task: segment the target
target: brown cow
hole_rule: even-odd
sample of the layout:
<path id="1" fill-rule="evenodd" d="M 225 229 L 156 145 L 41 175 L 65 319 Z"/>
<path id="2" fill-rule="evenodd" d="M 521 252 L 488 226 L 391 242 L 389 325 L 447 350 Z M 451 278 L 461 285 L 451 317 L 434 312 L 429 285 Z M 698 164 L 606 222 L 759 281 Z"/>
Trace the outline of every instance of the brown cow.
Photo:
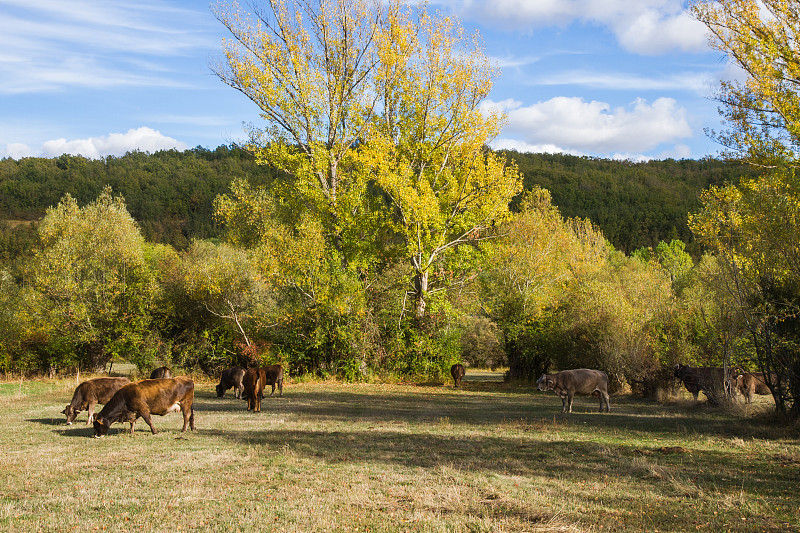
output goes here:
<path id="1" fill-rule="evenodd" d="M 281 365 L 275 365 L 269 365 L 263 368 L 266 373 L 266 379 L 264 389 L 266 385 L 272 385 L 272 389 L 271 396 L 274 395 L 276 385 L 279 389 L 279 396 L 282 396 L 283 389 L 284 371 Z"/>
<path id="2" fill-rule="evenodd" d="M 750 372 L 748 373 L 741 373 L 736 376 L 736 389 L 744 396 L 746 404 L 752 403 L 752 401 L 754 394 L 763 395 L 771 395 L 772 392 L 766 383 L 765 377 L 762 372 Z"/>
<path id="3" fill-rule="evenodd" d="M 118 390 L 100 412 L 94 420 L 95 438 L 99 438 L 106 435 L 111 425 L 116 422 L 130 422 L 130 433 L 133 434 L 135 421 L 141 416 L 149 426 L 153 435 L 157 432 L 151 420 L 151 414 L 162 415 L 172 412 L 181 411 L 184 419 L 183 432 L 190 426 L 191 430 L 195 430 L 193 407 L 194 391 L 194 382 L 185 375 L 173 378 L 148 379 L 126 385 Z"/>
<path id="4" fill-rule="evenodd" d="M 608 377 L 606 373 L 598 370 L 586 369 L 577 369 L 573 370 L 565 370 L 552 375 L 544 374 L 537 380 L 538 391 L 553 390 L 562 400 L 562 412 L 572 412 L 573 398 L 575 394 L 586 395 L 591 395 L 596 391 L 600 397 L 600 411 L 610 412 L 610 407 L 608 391 Z"/>
<path id="5" fill-rule="evenodd" d="M 172 374 L 170 370 L 167 366 L 164 366 L 159 368 L 155 369 L 151 372 L 150 379 L 167 379 L 172 378 Z"/>
<path id="6" fill-rule="evenodd" d="M 243 388 L 243 380 L 246 370 L 240 366 L 235 366 L 222 371 L 220 379 L 220 383 L 216 386 L 217 397 L 222 398 L 227 390 L 233 386 L 235 398 L 240 398 Z"/>
<path id="7" fill-rule="evenodd" d="M 717 403 L 720 397 L 724 395 L 724 389 L 723 368 L 719 367 L 692 367 L 678 363 L 674 366 L 674 376 L 682 381 L 687 390 L 693 395 L 695 401 L 699 400 L 698 397 L 700 390 L 704 393 L 710 402 Z"/>
<path id="8" fill-rule="evenodd" d="M 460 363 L 457 363 L 451 366 L 451 375 L 454 381 L 454 387 L 457 388 L 460 386 L 462 379 L 465 374 L 465 369 L 464 365 Z"/>
<path id="9" fill-rule="evenodd" d="M 248 411 L 261 412 L 261 400 L 263 397 L 263 392 L 267 379 L 265 368 L 250 368 L 245 373 L 243 380 L 243 391 L 241 395 L 241 399 L 246 400 L 248 404 Z"/>
<path id="10" fill-rule="evenodd" d="M 88 411 L 87 426 L 93 422 L 95 405 L 107 403 L 116 391 L 123 386 L 131 382 L 127 377 L 103 377 L 88 380 L 81 383 L 75 390 L 71 401 L 62 412 L 67 418 L 66 424 L 71 425 L 74 421 L 79 413 L 84 410 Z"/>

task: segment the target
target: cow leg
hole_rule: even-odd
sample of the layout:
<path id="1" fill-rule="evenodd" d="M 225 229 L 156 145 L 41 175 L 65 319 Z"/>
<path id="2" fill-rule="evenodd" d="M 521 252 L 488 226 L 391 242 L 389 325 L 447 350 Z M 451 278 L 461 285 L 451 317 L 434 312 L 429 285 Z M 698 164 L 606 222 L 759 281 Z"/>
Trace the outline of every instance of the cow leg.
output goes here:
<path id="1" fill-rule="evenodd" d="M 283 381 L 281 380 L 279 384 L 279 396 L 281 396 L 282 398 L 283 388 Z"/>
<path id="2" fill-rule="evenodd" d="M 567 397 L 568 401 L 568 412 L 571 413 L 572 413 L 573 398 L 574 398 L 573 394 L 569 393 L 568 393 Z"/>
<path id="3" fill-rule="evenodd" d="M 91 425 L 93 423 L 94 417 L 94 411 L 96 403 L 94 402 L 89 402 L 88 407 L 88 412 L 87 425 Z"/>
<path id="4" fill-rule="evenodd" d="M 601 391 L 599 391 L 600 395 L 600 412 L 606 411 L 604 412 L 610 412 L 610 408 L 609 397 L 608 393 Z M 604 408 L 604 403 L 605 405 L 605 409 Z"/>
<path id="5" fill-rule="evenodd" d="M 270 396 L 273 396 L 275 391 L 275 384 L 273 381 L 272 386 L 272 388 Z"/>
<path id="6" fill-rule="evenodd" d="M 566 394 L 561 394 L 562 404 L 562 413 L 566 413 L 567 409 L 567 399 Z"/>
<path id="7" fill-rule="evenodd" d="M 152 422 L 151 417 L 149 411 L 141 412 L 141 416 L 146 423 L 147 423 L 151 430 L 152 435 L 157 433 L 157 431 Z"/>

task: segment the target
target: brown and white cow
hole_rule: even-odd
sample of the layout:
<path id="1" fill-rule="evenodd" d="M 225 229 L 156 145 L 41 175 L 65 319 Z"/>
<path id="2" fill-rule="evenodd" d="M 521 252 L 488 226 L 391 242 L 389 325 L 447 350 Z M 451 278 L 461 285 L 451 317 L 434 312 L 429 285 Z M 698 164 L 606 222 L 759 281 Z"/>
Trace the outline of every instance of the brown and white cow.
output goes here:
<path id="1" fill-rule="evenodd" d="M 600 412 L 610 412 L 610 407 L 608 389 L 608 377 L 606 373 L 598 370 L 588 369 L 575 369 L 573 370 L 565 370 L 552 375 L 544 374 L 537 380 L 537 387 L 539 391 L 553 390 L 562 400 L 562 412 L 572 412 L 573 398 L 575 394 L 584 395 L 591 395 L 597 391 L 600 398 Z"/>
<path id="2" fill-rule="evenodd" d="M 766 383 L 765 377 L 762 372 L 744 372 L 736 375 L 736 387 L 739 393 L 743 395 L 747 404 L 752 403 L 754 394 L 763 395 L 771 395 L 772 392 Z"/>
<path id="3" fill-rule="evenodd" d="M 62 413 L 66 415 L 66 424 L 71 425 L 81 411 L 88 411 L 87 425 L 92 423 L 95 415 L 94 411 L 96 404 L 103 404 L 107 403 L 116 391 L 123 386 L 130 383 L 129 379 L 125 377 L 103 377 L 88 380 L 81 383 L 75 390 L 70 404 L 66 406 Z"/>
<path id="4" fill-rule="evenodd" d="M 150 379 L 167 379 L 172 378 L 172 374 L 170 369 L 166 365 L 153 370 L 150 375 Z"/>
<path id="5" fill-rule="evenodd" d="M 222 398 L 227 390 L 233 386 L 235 398 L 240 398 L 243 390 L 243 380 L 246 370 L 240 366 L 235 366 L 222 371 L 220 379 L 220 383 L 216 386 L 217 397 Z"/>
<path id="6" fill-rule="evenodd" d="M 261 412 L 261 400 L 263 397 L 263 391 L 267 380 L 265 368 L 250 368 L 245 373 L 243 380 L 243 391 L 241 395 L 241 399 L 246 400 L 248 404 L 248 411 Z"/>
<path id="7" fill-rule="evenodd" d="M 152 435 L 157 433 L 151 419 L 151 415 L 164 415 L 168 413 L 181 411 L 184 419 L 183 433 L 189 425 L 194 432 L 195 426 L 193 409 L 194 389 L 194 382 L 185 375 L 173 378 L 148 379 L 126 385 L 118 390 L 95 418 L 94 423 L 95 437 L 99 438 L 106 435 L 111 425 L 116 422 L 130 422 L 130 433 L 133 434 L 135 421 L 141 416 L 151 429 Z"/>
<path id="8" fill-rule="evenodd" d="M 720 398 L 724 396 L 724 372 L 722 367 L 693 367 L 679 363 L 674 366 L 674 376 L 682 381 L 687 390 L 693 395 L 695 401 L 699 400 L 698 397 L 700 390 L 704 393 L 710 402 L 717 403 Z"/>
<path id="9" fill-rule="evenodd" d="M 459 387 L 463 378 L 465 374 L 465 369 L 464 365 L 460 363 L 457 363 L 451 366 L 451 375 L 454 381 L 454 387 L 457 388 Z"/>

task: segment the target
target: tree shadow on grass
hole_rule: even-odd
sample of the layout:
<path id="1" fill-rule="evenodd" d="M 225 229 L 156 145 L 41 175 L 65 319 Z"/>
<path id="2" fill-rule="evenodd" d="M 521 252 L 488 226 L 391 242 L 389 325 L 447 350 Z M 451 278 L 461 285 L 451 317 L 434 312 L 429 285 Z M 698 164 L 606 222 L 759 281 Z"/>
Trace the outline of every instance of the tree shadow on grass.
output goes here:
<path id="1" fill-rule="evenodd" d="M 503 436 L 415 433 L 383 427 L 377 427 L 361 431 L 250 430 L 199 431 L 232 442 L 265 448 L 264 456 L 285 454 L 327 464 L 362 464 L 391 465 L 405 469 L 423 469 L 429 472 L 445 474 L 449 471 L 482 472 L 489 474 L 539 479 L 550 486 L 553 478 L 574 488 L 587 484 L 585 497 L 601 497 L 611 508 L 628 509 L 636 500 L 635 487 L 645 487 L 673 500 L 676 506 L 681 501 L 694 498 L 705 491 L 737 497 L 797 499 L 796 482 L 800 465 L 778 465 L 771 456 L 745 463 L 735 451 L 688 449 L 666 452 L 655 442 L 643 446 L 613 445 L 588 441 L 576 441 L 554 438 L 551 434 L 539 440 L 536 436 L 507 437 Z M 630 487 L 633 492 L 616 489 L 605 494 L 595 488 L 604 481 Z M 538 433 L 548 432 L 547 426 L 530 428 Z"/>
<path id="2" fill-rule="evenodd" d="M 704 435 L 729 438 L 771 438 L 796 436 L 798 431 L 757 420 L 739 418 L 716 409 L 699 406 L 687 407 L 682 405 L 666 406 L 631 397 L 611 397 L 611 413 L 599 413 L 599 399 L 587 397 L 576 398 L 572 413 L 561 413 L 561 400 L 551 393 L 532 392 L 528 390 L 504 394 L 472 392 L 467 394 L 454 390 L 430 394 L 423 390 L 412 389 L 409 393 L 355 390 L 305 390 L 292 392 L 282 397 L 265 397 L 262 401 L 262 412 L 270 414 L 314 418 L 342 422 L 350 421 L 404 423 L 429 423 L 447 419 L 450 423 L 477 426 L 494 426 L 512 421 L 555 422 L 583 427 L 595 427 L 600 431 L 619 430 L 627 433 L 658 434 L 679 439 L 688 435 Z M 234 399 L 222 399 L 202 394 L 196 395 L 195 410 L 199 412 L 248 413 L 245 401 Z"/>

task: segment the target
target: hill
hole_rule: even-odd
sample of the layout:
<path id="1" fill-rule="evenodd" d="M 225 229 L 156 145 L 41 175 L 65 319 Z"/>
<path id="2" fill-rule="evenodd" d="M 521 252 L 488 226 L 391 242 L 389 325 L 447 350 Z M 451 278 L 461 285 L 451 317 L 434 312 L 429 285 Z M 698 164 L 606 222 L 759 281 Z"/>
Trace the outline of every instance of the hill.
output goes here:
<path id="1" fill-rule="evenodd" d="M 248 153 L 236 147 L 221 146 L 212 151 L 201 147 L 184 151 L 169 150 L 151 154 L 139 152 L 96 160 L 66 154 L 56 158 L 0 159 L 0 231 L 0 260 L 9 260 L 24 252 L 36 238 L 32 226 L 22 222 L 38 220 L 68 192 L 82 205 L 96 198 L 106 184 L 125 197 L 129 212 L 139 223 L 145 238 L 150 241 L 168 243 L 179 249 L 185 248 L 193 238 L 212 238 L 220 236 L 212 218 L 213 200 L 219 194 L 228 192 L 229 182 L 236 177 L 246 177 L 254 184 L 268 183 L 275 175 L 275 169 L 257 165 Z M 678 238 L 688 243 L 690 252 L 698 253 L 686 224 L 687 213 L 699 208 L 699 193 L 709 186 L 738 181 L 741 175 L 752 175 L 754 171 L 739 164 L 710 159 L 696 160 L 668 160 L 637 163 L 564 155 L 503 152 L 518 164 L 524 174 L 526 190 L 536 185 L 549 189 L 563 216 L 588 218 L 595 222 L 614 246 L 626 252 Z"/>

